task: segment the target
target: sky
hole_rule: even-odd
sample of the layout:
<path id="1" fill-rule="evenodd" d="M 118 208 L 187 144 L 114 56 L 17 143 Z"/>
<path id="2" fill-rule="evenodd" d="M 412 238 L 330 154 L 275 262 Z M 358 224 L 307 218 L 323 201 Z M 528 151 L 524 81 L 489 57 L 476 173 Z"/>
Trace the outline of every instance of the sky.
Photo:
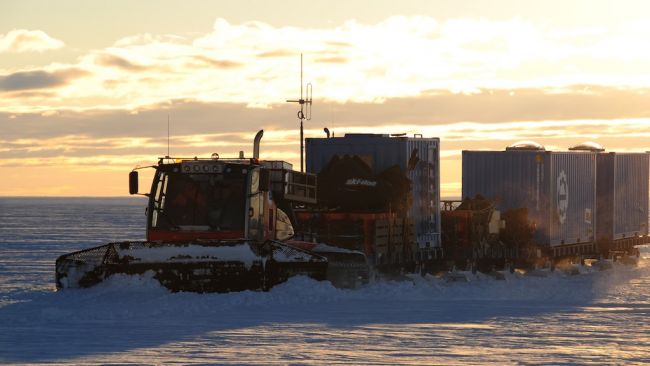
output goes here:
<path id="1" fill-rule="evenodd" d="M 599 142 L 609 151 L 650 151 L 650 4 L 646 1 L 459 1 L 439 0 L 365 1 L 137 1 L 0 1 L 0 196 L 118 196 L 128 194 L 127 174 L 133 167 L 151 165 L 167 153 L 167 123 L 170 119 L 170 150 L 172 156 L 236 156 L 240 149 L 250 156 L 254 134 L 264 128 L 261 158 L 289 160 L 299 167 L 298 107 L 285 101 L 300 96 L 300 53 L 304 54 L 304 80 L 313 84 L 313 118 L 305 123 L 307 137 L 322 137 L 325 126 L 339 136 L 349 132 L 421 134 L 441 139 L 441 190 L 444 197 L 461 195 L 461 150 L 500 149 L 519 140 L 536 140 L 551 150 L 563 150 L 587 140 Z"/>

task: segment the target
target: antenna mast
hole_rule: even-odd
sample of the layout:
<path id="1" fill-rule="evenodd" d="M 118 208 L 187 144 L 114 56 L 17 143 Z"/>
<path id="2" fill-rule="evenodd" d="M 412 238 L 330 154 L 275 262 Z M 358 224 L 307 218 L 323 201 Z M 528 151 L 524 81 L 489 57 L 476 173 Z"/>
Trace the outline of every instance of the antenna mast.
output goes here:
<path id="1" fill-rule="evenodd" d="M 167 126 L 167 158 L 171 157 L 170 156 L 170 118 L 168 113 Z"/>
<path id="2" fill-rule="evenodd" d="M 301 52 L 300 75 L 300 99 L 296 100 L 287 100 L 287 102 L 298 103 L 300 104 L 300 111 L 298 111 L 297 116 L 300 121 L 300 160 L 301 172 L 304 172 L 304 164 L 303 166 L 304 158 L 304 135 L 303 124 L 304 120 L 311 120 L 312 89 L 312 83 L 307 83 L 304 88 L 305 93 L 303 95 L 303 55 Z"/>

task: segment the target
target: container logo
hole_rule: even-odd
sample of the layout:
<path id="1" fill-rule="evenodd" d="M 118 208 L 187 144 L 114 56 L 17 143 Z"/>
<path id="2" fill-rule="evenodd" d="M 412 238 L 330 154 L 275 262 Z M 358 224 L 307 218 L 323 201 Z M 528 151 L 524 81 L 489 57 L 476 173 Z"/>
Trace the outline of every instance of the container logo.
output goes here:
<path id="1" fill-rule="evenodd" d="M 557 206 L 558 216 L 560 224 L 564 224 L 566 220 L 567 214 L 569 196 L 568 187 L 567 177 L 565 172 L 563 169 L 558 176 L 557 181 Z"/>
<path id="2" fill-rule="evenodd" d="M 377 181 L 365 179 L 363 178 L 349 178 L 345 183 L 346 186 L 359 186 L 372 187 L 376 187 L 377 185 Z"/>

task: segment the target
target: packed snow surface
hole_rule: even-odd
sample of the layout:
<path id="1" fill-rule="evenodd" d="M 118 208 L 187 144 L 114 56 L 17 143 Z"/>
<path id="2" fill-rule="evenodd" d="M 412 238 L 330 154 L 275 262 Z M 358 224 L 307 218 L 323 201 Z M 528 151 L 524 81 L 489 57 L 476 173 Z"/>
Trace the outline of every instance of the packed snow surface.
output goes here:
<path id="1" fill-rule="evenodd" d="M 140 276 L 114 276 L 94 288 L 54 291 L 54 260 L 61 254 L 118 240 L 143 240 L 143 201 L 135 199 L 0 199 L 0 326 L 0 364 L 32 363 L 89 364 L 482 364 L 650 364 L 650 252 L 646 249 L 637 267 L 615 264 L 605 272 L 582 266 L 576 276 L 558 270 L 543 278 L 509 273 L 503 282 L 486 275 L 468 275 L 469 282 L 447 282 L 442 278 L 414 276 L 401 282 L 380 281 L 357 290 L 339 290 L 329 284 L 298 276 L 268 292 L 245 292 L 225 294 L 170 293 L 147 274 Z"/>

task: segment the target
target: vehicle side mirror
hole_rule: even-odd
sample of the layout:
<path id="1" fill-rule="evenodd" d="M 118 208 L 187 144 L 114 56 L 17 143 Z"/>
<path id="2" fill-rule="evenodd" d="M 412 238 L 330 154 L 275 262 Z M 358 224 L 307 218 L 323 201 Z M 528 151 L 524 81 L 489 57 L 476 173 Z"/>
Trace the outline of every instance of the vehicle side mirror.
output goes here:
<path id="1" fill-rule="evenodd" d="M 138 194 L 139 188 L 138 173 L 137 171 L 133 171 L 129 173 L 129 192 L 131 195 L 136 194 Z"/>
<path id="2" fill-rule="evenodd" d="M 270 189 L 270 173 L 268 170 L 264 169 L 260 169 L 259 182 L 259 190 L 264 191 L 269 191 Z"/>

